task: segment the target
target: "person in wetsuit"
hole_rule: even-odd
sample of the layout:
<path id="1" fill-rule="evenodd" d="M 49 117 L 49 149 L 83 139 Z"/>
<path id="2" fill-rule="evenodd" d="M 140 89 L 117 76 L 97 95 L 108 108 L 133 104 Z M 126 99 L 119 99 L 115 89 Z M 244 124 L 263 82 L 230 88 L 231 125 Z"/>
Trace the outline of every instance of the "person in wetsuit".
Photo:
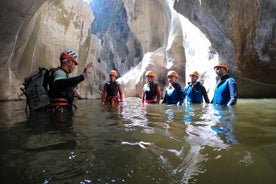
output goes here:
<path id="1" fill-rule="evenodd" d="M 102 95 L 102 104 L 105 105 L 117 105 L 120 103 L 118 102 L 123 102 L 123 90 L 121 84 L 119 84 L 116 80 L 116 79 L 118 76 L 117 72 L 115 70 L 111 70 L 110 73 L 110 81 L 107 81 L 104 85 Z M 118 95 L 119 93 L 119 97 Z"/>
<path id="2" fill-rule="evenodd" d="M 155 104 L 159 104 L 160 102 L 161 93 L 160 90 L 160 86 L 155 82 L 153 80 L 155 76 L 155 73 L 152 71 L 147 71 L 145 75 L 146 79 L 146 85 L 145 83 L 142 92 L 142 103 L 145 104 L 143 103 Z"/>
<path id="3" fill-rule="evenodd" d="M 60 54 L 60 66 L 52 71 L 50 75 L 51 80 L 49 86 L 49 95 L 51 99 L 50 108 L 52 110 L 56 110 L 62 112 L 70 110 L 72 110 L 74 98 L 75 96 L 74 87 L 81 82 L 87 78 L 90 74 L 90 69 L 93 65 L 92 62 L 88 63 L 86 67 L 84 69 L 83 73 L 79 75 L 74 77 L 70 77 L 69 74 L 73 72 L 78 64 L 77 55 L 74 51 L 70 50 L 66 50 Z"/>
<path id="4" fill-rule="evenodd" d="M 205 87 L 198 81 L 199 75 L 199 74 L 196 70 L 189 75 L 190 77 L 190 81 L 186 87 L 184 89 L 184 97 L 188 103 L 202 103 L 203 101 L 203 96 L 206 103 L 210 103 Z"/>
<path id="5" fill-rule="evenodd" d="M 162 103 L 167 104 L 171 104 L 180 105 L 180 107 L 183 103 L 184 98 L 184 94 L 182 88 L 180 84 L 176 82 L 178 77 L 178 75 L 176 71 L 172 70 L 170 71 L 169 71 L 167 75 L 169 83 L 168 87 L 167 85 L 165 96 L 162 102 Z"/>
<path id="6" fill-rule="evenodd" d="M 226 105 L 230 106 L 231 105 L 235 105 L 237 100 L 237 84 L 234 78 L 229 75 L 228 72 L 228 65 L 223 62 L 218 62 L 214 67 L 214 69 L 216 73 L 219 78 L 219 80 L 218 80 L 214 90 L 214 96 L 212 100 L 212 103 L 215 105 Z"/>

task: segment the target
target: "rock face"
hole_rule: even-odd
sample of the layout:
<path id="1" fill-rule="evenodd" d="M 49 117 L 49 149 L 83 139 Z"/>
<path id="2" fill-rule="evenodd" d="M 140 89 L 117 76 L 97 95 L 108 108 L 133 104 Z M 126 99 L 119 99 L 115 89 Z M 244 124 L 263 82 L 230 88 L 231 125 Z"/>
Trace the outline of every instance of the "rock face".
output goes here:
<path id="1" fill-rule="evenodd" d="M 117 0 L 111 2 L 108 0 L 103 0 L 101 1 L 92 1 L 92 8 L 95 15 L 95 19 L 92 25 L 92 33 L 98 36 L 102 40 L 101 58 L 101 62 L 106 63 L 106 70 L 107 74 L 111 69 L 116 69 L 121 76 L 139 63 L 147 52 L 151 52 L 164 46 L 168 40 L 170 17 L 168 9 L 168 5 L 166 1 L 152 0 L 153 1 L 142 0 L 138 1 L 138 0 L 129 1 Z M 157 9 L 162 11 L 154 11 Z"/>
<path id="2" fill-rule="evenodd" d="M 121 76 L 132 67 L 136 65 L 141 61 L 143 53 L 142 54 L 141 46 L 139 42 L 131 31 L 127 23 L 128 17 L 125 9 L 122 0 L 116 0 L 112 1 L 106 0 L 102 0 L 100 1 L 91 1 L 91 7 L 95 15 L 95 19 L 92 24 L 92 33 L 96 35 L 101 40 L 100 61 L 105 66 L 104 70 L 106 74 L 105 79 L 109 80 L 109 71 L 113 69 L 117 70 L 120 76 Z"/>
<path id="3" fill-rule="evenodd" d="M 252 1 L 208 0 L 198 1 L 136 0 L 92 0 L 93 14 L 90 7 L 81 0 L 38 0 L 34 1 L 20 0 L 1 1 L 0 13 L 0 82 L 1 100 L 17 99 L 24 77 L 40 66 L 50 67 L 59 65 L 59 55 L 65 48 L 78 51 L 80 64 L 74 74 L 80 73 L 87 62 L 94 60 L 94 67 L 90 78 L 80 84 L 78 91 L 82 97 L 91 98 L 98 98 L 101 93 L 101 87 L 108 78 L 108 74 L 111 69 L 116 69 L 119 73 L 120 77 L 119 81 L 123 84 L 126 97 L 133 96 L 140 96 L 144 80 L 144 73 L 148 70 L 152 70 L 158 75 L 155 79 L 161 86 L 162 90 L 167 83 L 166 73 L 173 68 L 179 75 L 178 81 L 183 87 L 188 80 L 188 74 L 193 70 L 198 70 L 201 75 L 201 79 L 211 98 L 215 80 L 215 76 L 212 65 L 218 60 L 224 60 L 230 67 L 230 73 L 237 79 L 239 91 L 239 97 L 276 97 L 276 60 L 275 18 L 276 2 L 272 0 Z M 173 3 L 174 10 L 169 3 Z"/>
<path id="4" fill-rule="evenodd" d="M 257 1 L 241 1 L 219 0 L 205 0 L 203 1 L 175 1 L 174 8 L 180 13 L 186 17 L 198 27 L 208 37 L 212 44 L 212 47 L 218 52 L 220 59 L 228 63 L 230 67 L 230 71 L 237 79 L 239 87 L 239 97 L 276 97 L 276 54 L 276 41 L 275 37 L 276 33 L 274 28 L 276 24 L 275 14 L 276 10 L 276 2 L 272 0 Z"/>
<path id="5" fill-rule="evenodd" d="M 168 70 L 173 69 L 179 73 L 179 81 L 184 84 L 185 78 L 185 58 L 181 28 L 179 23 L 171 30 L 171 10 L 166 0 L 135 0 L 131 1 L 127 0 L 114 0 L 111 4 L 109 0 L 102 0 L 100 1 L 92 1 L 93 12 L 95 15 L 95 20 L 92 25 L 92 32 L 102 40 L 101 61 L 106 64 L 106 80 L 108 80 L 108 72 L 112 69 L 117 70 L 121 77 L 119 81 L 123 84 L 125 97 L 137 96 L 141 95 L 142 88 L 144 81 L 144 73 L 148 70 L 152 70 L 158 74 L 157 80 L 163 88 L 167 81 L 166 76 Z"/>
<path id="6" fill-rule="evenodd" d="M 144 73 L 148 70 L 153 70 L 160 76 L 156 78 L 162 87 L 167 83 L 166 74 L 168 70 L 173 69 L 179 73 L 179 81 L 184 84 L 185 72 L 185 59 L 184 48 L 182 42 L 181 26 L 178 23 L 178 29 L 171 29 L 171 13 L 170 8 L 166 0 L 135 0 L 131 1 L 127 0 L 119 0 L 113 1 L 104 0 L 100 1 L 92 1 L 93 12 L 96 18 L 92 25 L 92 30 L 102 41 L 103 48 L 100 60 L 107 64 L 107 72 L 112 69 L 117 69 L 122 76 L 120 80 L 124 87 L 125 97 L 134 96 L 140 96 L 144 80 Z M 173 34 L 170 37 L 174 39 L 169 39 L 169 34 Z M 110 22 L 105 19 L 112 19 Z M 114 16 L 114 12 L 119 12 Z M 117 45 L 117 42 L 122 43 Z M 119 34 L 117 30 L 121 31 Z"/>
<path id="7" fill-rule="evenodd" d="M 1 82 L 0 87 L 2 95 L 0 99 L 14 99 L 18 98 L 19 89 L 24 77 L 39 67 L 55 67 L 59 65 L 59 57 L 61 52 L 66 49 L 78 51 L 80 63 L 78 67 L 80 71 L 76 70 L 73 75 L 82 71 L 87 61 L 92 60 L 97 61 L 97 52 L 99 45 L 99 40 L 91 35 L 91 24 L 93 20 L 92 12 L 89 6 L 80 0 L 63 0 L 61 1 L 51 0 L 41 4 L 45 1 L 35 1 L 34 5 L 29 2 L 14 1 L 5 5 L 4 12 L 8 12 L 9 9 L 14 12 L 19 8 L 22 2 L 23 9 L 20 14 L 10 13 L 15 20 L 19 20 L 16 25 L 11 26 L 12 37 L 6 39 L 4 44 L 8 49 L 1 51 Z M 98 95 L 98 86 L 96 82 L 83 82 L 79 89 L 81 96 L 86 97 L 91 97 L 92 93 Z M 93 71 L 92 77 L 98 76 L 95 81 L 102 76 L 98 71 L 101 71 L 101 66 L 95 61 L 95 67 L 97 71 Z M 5 22 L 1 20 L 2 28 Z M 2 81 L 8 78 L 7 82 Z M 6 17 L 8 23 L 10 19 Z"/>
<path id="8" fill-rule="evenodd" d="M 19 60 L 14 59 L 14 55 L 19 50 L 26 40 L 22 35 L 27 31 L 26 28 L 31 18 L 39 8 L 43 4 L 45 0 L 39 0 L 35 1 L 23 0 L 22 1 L 16 0 L 8 0 L 10 1 L 0 0 L 0 27 L 1 25 L 0 34 L 0 89 L 1 95 L 0 100 L 14 99 L 18 98 L 18 93 L 21 82 L 16 76 L 18 72 L 14 70 L 14 60 L 17 60 L 16 62 L 19 62 Z"/>

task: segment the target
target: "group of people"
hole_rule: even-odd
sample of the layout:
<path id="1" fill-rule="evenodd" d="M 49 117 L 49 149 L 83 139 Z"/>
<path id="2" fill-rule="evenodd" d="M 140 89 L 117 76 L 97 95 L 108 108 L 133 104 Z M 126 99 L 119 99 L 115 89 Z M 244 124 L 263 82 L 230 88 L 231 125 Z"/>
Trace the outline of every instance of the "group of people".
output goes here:
<path id="1" fill-rule="evenodd" d="M 64 111 L 72 108 L 73 106 L 74 97 L 76 96 L 74 88 L 75 86 L 87 78 L 90 74 L 90 69 L 93 65 L 92 62 L 88 63 L 82 74 L 74 77 L 69 77 L 69 74 L 73 72 L 75 68 L 78 64 L 77 55 L 74 51 L 66 50 L 60 56 L 60 66 L 52 73 L 52 81 L 50 85 L 50 96 L 52 100 L 50 106 L 52 109 Z M 178 75 L 176 71 L 172 70 L 167 73 L 169 85 L 165 88 L 165 95 L 162 102 L 164 104 L 168 104 L 183 105 L 184 101 L 191 103 L 202 103 L 204 98 L 205 103 L 210 103 L 205 87 L 199 82 L 199 74 L 196 70 L 190 74 L 189 73 L 190 81 L 183 89 L 177 81 Z M 219 105 L 234 105 L 237 100 L 237 85 L 235 79 L 228 74 L 228 65 L 222 62 L 220 62 L 213 67 L 219 79 L 214 90 L 214 96 L 211 103 Z M 114 69 L 109 72 L 110 80 L 105 83 L 103 88 L 101 101 L 103 105 L 117 105 L 123 101 L 123 90 L 121 85 L 116 81 L 118 74 Z M 147 71 L 145 75 L 146 81 L 142 91 L 142 103 L 159 104 L 161 97 L 161 91 L 158 83 L 154 82 L 154 78 L 156 74 L 152 71 Z"/>
<path id="2" fill-rule="evenodd" d="M 189 74 L 190 80 L 183 90 L 181 86 L 177 81 L 178 77 L 177 71 L 172 70 L 167 73 L 169 83 L 165 90 L 166 91 L 162 103 L 167 104 L 183 105 L 185 99 L 187 103 L 202 103 L 204 98 L 205 103 L 210 103 L 205 87 L 200 83 L 199 78 L 199 74 L 196 70 Z M 217 82 L 214 92 L 214 96 L 211 102 L 216 105 L 234 105 L 237 100 L 237 85 L 235 79 L 228 74 L 228 66 L 223 62 L 219 62 L 213 67 L 219 79 Z M 123 96 L 122 87 L 116 80 L 117 76 L 117 72 L 113 69 L 110 73 L 110 81 L 105 83 L 102 95 L 102 103 L 105 105 L 117 104 L 123 101 Z M 157 82 L 154 82 L 154 77 L 157 75 L 152 71 L 148 71 L 145 73 L 146 83 L 144 86 L 142 92 L 142 103 L 155 104 L 159 104 L 161 97 L 161 92 L 160 87 Z"/>
<path id="3" fill-rule="evenodd" d="M 200 83 L 199 78 L 199 74 L 196 70 L 189 74 L 190 80 L 187 86 L 183 89 L 177 81 L 178 75 L 176 71 L 172 70 L 167 73 L 169 85 L 165 88 L 165 95 L 162 103 L 167 104 L 183 105 L 184 101 L 195 104 L 202 103 L 204 98 L 205 103 L 210 103 L 205 87 Z M 237 85 L 235 79 L 228 74 L 228 66 L 223 62 L 218 62 L 214 67 L 215 72 L 219 78 L 215 87 L 214 92 L 214 96 L 211 102 L 215 105 L 234 105 L 237 100 Z M 146 78 L 146 83 L 144 86 L 142 94 L 142 103 L 159 103 L 161 94 L 159 85 L 152 81 L 155 75 L 153 71 L 148 71 L 145 76 Z"/>

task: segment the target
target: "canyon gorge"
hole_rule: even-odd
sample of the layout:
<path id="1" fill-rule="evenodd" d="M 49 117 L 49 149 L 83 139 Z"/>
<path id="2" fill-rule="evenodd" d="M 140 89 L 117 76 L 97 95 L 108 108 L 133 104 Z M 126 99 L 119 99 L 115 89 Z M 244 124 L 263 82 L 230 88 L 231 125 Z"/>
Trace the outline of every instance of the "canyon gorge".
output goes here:
<path id="1" fill-rule="evenodd" d="M 162 90 L 167 84 L 167 72 L 172 69 L 177 71 L 179 75 L 178 81 L 184 86 L 189 80 L 188 73 L 196 69 L 201 74 L 200 79 L 208 91 L 209 98 L 212 98 L 213 89 L 215 85 L 215 73 L 212 66 L 218 61 L 225 61 L 229 66 L 231 75 L 237 80 L 239 98 L 276 98 L 276 33 L 275 28 L 276 2 L 272 0 L 233 1 L 229 0 L 197 0 L 193 1 L 175 0 L 93 0 L 90 4 L 79 0 L 0 0 L 0 80 L 1 100 L 15 100 L 19 98 L 24 78 L 39 67 L 55 67 L 59 65 L 59 54 L 66 49 L 76 50 L 79 56 L 79 66 L 72 76 L 82 72 L 84 67 L 89 61 L 93 61 L 94 66 L 88 79 L 80 84 L 77 89 L 82 98 L 92 99 L 99 98 L 104 82 L 109 79 L 109 71 L 113 69 L 117 70 L 119 74 L 119 80 L 123 85 L 125 97 L 140 97 L 142 87 L 145 81 L 144 75 L 147 70 L 153 70 L 157 75 L 155 79 L 160 85 Z"/>

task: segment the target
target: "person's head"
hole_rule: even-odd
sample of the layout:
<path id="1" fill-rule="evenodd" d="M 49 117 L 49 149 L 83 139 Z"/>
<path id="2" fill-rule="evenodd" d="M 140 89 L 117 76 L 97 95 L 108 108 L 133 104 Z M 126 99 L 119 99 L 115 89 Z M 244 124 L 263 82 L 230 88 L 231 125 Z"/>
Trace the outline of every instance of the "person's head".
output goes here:
<path id="1" fill-rule="evenodd" d="M 172 70 L 168 72 L 167 75 L 169 83 L 173 84 L 177 81 L 178 75 L 176 71 Z"/>
<path id="2" fill-rule="evenodd" d="M 146 82 L 149 83 L 153 82 L 153 78 L 155 77 L 155 73 L 152 71 L 147 71 L 145 75 L 146 79 Z"/>
<path id="3" fill-rule="evenodd" d="M 114 82 L 115 80 L 116 82 L 116 78 L 118 77 L 118 75 L 117 71 L 113 70 L 111 70 L 109 74 L 110 78 L 110 80 Z"/>
<path id="4" fill-rule="evenodd" d="M 216 73 L 219 77 L 222 77 L 228 73 L 228 69 L 229 69 L 227 64 L 223 62 L 218 62 L 214 67 L 214 69 Z"/>
<path id="5" fill-rule="evenodd" d="M 193 72 L 189 74 L 190 80 L 192 84 L 196 83 L 199 77 L 199 73 L 197 71 L 193 71 Z"/>
<path id="6" fill-rule="evenodd" d="M 65 50 L 65 51 L 61 53 L 60 58 L 60 63 L 61 67 L 67 71 L 69 73 L 73 72 L 76 66 L 77 64 L 78 66 L 78 60 L 76 60 L 78 56 L 74 51 L 70 50 Z"/>

